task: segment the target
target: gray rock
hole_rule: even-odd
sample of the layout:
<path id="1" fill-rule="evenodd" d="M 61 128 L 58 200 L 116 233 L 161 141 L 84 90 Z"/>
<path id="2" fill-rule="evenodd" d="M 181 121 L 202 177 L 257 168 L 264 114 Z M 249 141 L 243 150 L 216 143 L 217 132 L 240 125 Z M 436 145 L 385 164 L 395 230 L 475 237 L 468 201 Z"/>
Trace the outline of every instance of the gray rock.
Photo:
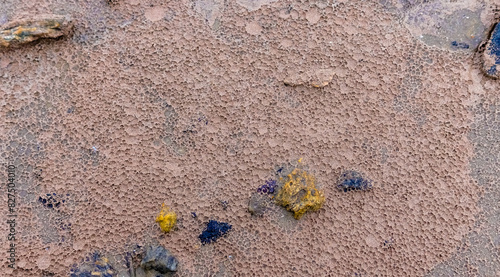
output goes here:
<path id="1" fill-rule="evenodd" d="M 489 39 L 486 45 L 486 49 L 483 53 L 483 70 L 485 73 L 487 75 L 494 78 L 500 78 L 500 25 L 498 22 L 494 27 L 492 31 Z"/>
<path id="2" fill-rule="evenodd" d="M 141 267 L 147 270 L 155 270 L 163 274 L 170 272 L 176 272 L 178 264 L 178 260 L 167 250 L 161 246 L 150 246 L 147 250 L 145 255 L 141 263 Z"/>
<path id="3" fill-rule="evenodd" d="M 269 207 L 269 202 L 270 202 L 268 197 L 260 194 L 258 193 L 253 193 L 249 201 L 248 210 L 252 215 L 258 216 L 262 216 Z"/>

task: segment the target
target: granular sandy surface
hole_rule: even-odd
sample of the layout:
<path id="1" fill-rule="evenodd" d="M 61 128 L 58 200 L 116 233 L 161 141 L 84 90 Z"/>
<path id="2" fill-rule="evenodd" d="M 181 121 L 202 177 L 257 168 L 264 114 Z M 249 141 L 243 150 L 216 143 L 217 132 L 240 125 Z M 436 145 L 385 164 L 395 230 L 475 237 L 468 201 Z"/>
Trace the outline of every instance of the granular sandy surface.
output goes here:
<path id="1" fill-rule="evenodd" d="M 68 276 L 72 268 L 97 251 L 115 260 L 120 276 L 128 276 L 123 261 L 126 253 L 155 242 L 166 247 L 180 260 L 179 276 L 500 276 L 499 248 L 500 244 L 498 146 L 500 133 L 497 120 L 499 81 L 483 76 L 476 48 L 487 35 L 487 29 L 494 21 L 498 4 L 492 1 L 387 1 L 188 0 L 170 1 L 117 0 L 113 1 L 6 1 L 0 7 L 0 24 L 39 14 L 65 15 L 74 25 L 72 33 L 61 39 L 39 41 L 19 48 L 0 50 L 0 155 L 4 169 L 0 173 L 2 189 L 0 252 L 2 276 Z M 282 165 L 300 160 L 325 192 L 326 202 L 320 211 L 308 214 L 298 221 L 285 212 L 275 208 L 258 218 L 247 213 L 249 197 Z M 16 166 L 16 269 L 9 267 L 7 164 Z M 335 185 L 342 170 L 356 170 L 373 180 L 373 190 L 342 192 Z M 214 243 L 202 246 L 198 237 L 209 218 L 231 223 L 232 231 Z M 163 235 L 155 220 L 163 202 L 176 212 L 179 219 L 177 229 Z M 322 69 L 334 74 L 324 87 L 312 87 L 305 76 L 313 76 Z M 49 208 L 38 200 L 50 193 L 61 205 Z M 286 86 L 283 81 L 291 77 L 306 80 L 295 86 Z"/>

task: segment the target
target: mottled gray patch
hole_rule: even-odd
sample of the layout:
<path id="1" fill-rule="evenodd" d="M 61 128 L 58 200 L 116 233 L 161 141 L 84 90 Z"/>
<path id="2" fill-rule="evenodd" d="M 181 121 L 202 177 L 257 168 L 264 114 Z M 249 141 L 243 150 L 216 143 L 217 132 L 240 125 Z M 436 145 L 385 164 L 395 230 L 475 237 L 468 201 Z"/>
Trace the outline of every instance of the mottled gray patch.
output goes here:
<path id="1" fill-rule="evenodd" d="M 475 119 L 468 136 L 474 147 L 475 156 L 470 162 L 473 177 L 484 190 L 484 194 L 477 204 L 483 210 L 477 217 L 473 231 L 462 240 L 462 244 L 450 259 L 438 265 L 426 275 L 431 276 L 497 276 L 500 271 L 500 258 L 499 254 L 500 246 L 500 206 L 500 173 L 498 165 L 500 158 L 500 104 L 493 104 L 481 103 L 474 109 Z"/>
<path id="2" fill-rule="evenodd" d="M 482 9 L 475 9 L 471 3 L 470 9 L 463 8 L 458 10 L 459 5 L 453 5 L 453 3 L 444 3 L 441 1 L 433 1 L 435 2 L 421 4 L 408 11 L 405 20 L 406 26 L 415 37 L 428 45 L 440 47 L 445 49 L 456 50 L 473 51 L 479 44 L 483 38 L 486 29 L 481 20 L 481 15 Z"/>

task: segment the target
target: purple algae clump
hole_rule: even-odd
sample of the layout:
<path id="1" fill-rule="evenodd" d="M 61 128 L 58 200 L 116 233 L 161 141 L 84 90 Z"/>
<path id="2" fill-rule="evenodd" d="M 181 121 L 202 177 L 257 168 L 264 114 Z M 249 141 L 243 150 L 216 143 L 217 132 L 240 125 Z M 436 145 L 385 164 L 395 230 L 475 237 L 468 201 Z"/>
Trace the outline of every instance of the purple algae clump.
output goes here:
<path id="1" fill-rule="evenodd" d="M 258 192 L 262 194 L 274 194 L 277 186 L 277 181 L 272 179 L 268 179 L 270 180 L 266 180 L 265 184 L 258 188 L 257 191 Z"/>

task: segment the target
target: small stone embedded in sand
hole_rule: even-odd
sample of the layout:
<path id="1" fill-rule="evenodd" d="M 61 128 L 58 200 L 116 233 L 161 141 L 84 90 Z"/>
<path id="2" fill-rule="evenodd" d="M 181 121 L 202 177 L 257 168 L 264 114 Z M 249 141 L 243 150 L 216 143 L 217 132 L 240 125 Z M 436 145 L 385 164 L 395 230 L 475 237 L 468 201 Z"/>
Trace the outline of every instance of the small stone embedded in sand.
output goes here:
<path id="1" fill-rule="evenodd" d="M 269 201 L 270 203 L 269 197 L 265 196 L 260 193 L 254 193 L 250 198 L 248 206 L 248 211 L 253 215 L 258 216 L 262 216 L 269 207 Z"/>
<path id="2" fill-rule="evenodd" d="M 280 43 L 280 47 L 288 48 L 294 45 L 292 44 L 294 43 L 293 40 L 287 39 L 283 39 Z"/>
<path id="3" fill-rule="evenodd" d="M 4 25 L 0 29 L 0 46 L 5 48 L 10 47 L 14 47 L 44 38 L 57 38 L 68 34 L 71 28 L 71 24 L 65 17 L 52 15 L 46 15 L 44 16 L 40 16 L 36 18 L 13 21 Z"/>
<path id="4" fill-rule="evenodd" d="M 283 184 L 279 189 L 276 196 L 276 203 L 284 207 L 289 211 L 294 213 L 294 219 L 300 219 L 307 211 L 316 211 L 321 208 L 325 201 L 324 191 L 316 189 L 314 176 L 303 170 L 296 167 L 290 174 L 280 180 Z"/>
<path id="5" fill-rule="evenodd" d="M 224 0 L 197 0 L 193 2 L 193 7 L 195 11 L 203 17 L 203 18 L 210 26 L 215 27 L 214 25 L 222 15 L 225 7 Z"/>
<path id="6" fill-rule="evenodd" d="M 489 39 L 487 42 L 485 49 L 482 56 L 483 70 L 487 76 L 495 78 L 499 78 L 500 76 L 500 24 L 497 23 L 494 27 Z"/>
<path id="7" fill-rule="evenodd" d="M 73 250 L 78 251 L 83 249 L 86 244 L 85 241 L 81 240 L 73 242 Z"/>
<path id="8" fill-rule="evenodd" d="M 3 68 L 1 69 L 5 68 L 10 65 L 12 61 L 7 57 L 5 57 L 1 59 L 0 62 L 0 68 Z"/>
<path id="9" fill-rule="evenodd" d="M 318 22 L 320 20 L 321 16 L 317 8 L 311 8 L 306 14 L 305 16 L 307 21 L 312 24 L 314 24 Z"/>
<path id="10" fill-rule="evenodd" d="M 158 7 L 152 7 L 154 8 L 147 9 L 144 14 L 145 17 L 150 21 L 155 22 L 160 20 L 163 19 L 166 13 L 166 11 L 164 8 Z"/>
<path id="11" fill-rule="evenodd" d="M 245 28 L 246 32 L 251 35 L 257 35 L 261 34 L 262 30 L 262 28 L 259 24 L 259 23 L 254 21 L 247 24 Z"/>
<path id="12" fill-rule="evenodd" d="M 172 255 L 168 250 L 161 246 L 150 246 L 147 250 L 145 255 L 141 262 L 141 267 L 147 271 L 149 270 L 153 270 L 163 274 L 170 272 L 177 272 L 178 262 L 177 258 Z"/>
<path id="13" fill-rule="evenodd" d="M 365 239 L 366 244 L 370 247 L 373 247 L 374 248 L 379 246 L 379 243 L 376 238 L 372 235 L 368 235 Z"/>
<path id="14" fill-rule="evenodd" d="M 290 86 L 301 86 L 301 85 L 314 87 L 319 88 L 327 86 L 333 79 L 335 73 L 333 69 L 316 69 L 318 70 L 302 71 L 296 71 L 290 72 L 284 81 L 284 84 Z"/>
<path id="15" fill-rule="evenodd" d="M 43 255 L 39 257 L 38 257 L 37 261 L 37 265 L 40 269 L 44 270 L 49 268 L 51 264 L 51 257 L 47 255 Z"/>
<path id="16" fill-rule="evenodd" d="M 242 6 L 246 8 L 250 11 L 254 11 L 259 9 L 262 5 L 266 5 L 276 1 L 278 0 L 236 0 L 237 3 Z"/>

